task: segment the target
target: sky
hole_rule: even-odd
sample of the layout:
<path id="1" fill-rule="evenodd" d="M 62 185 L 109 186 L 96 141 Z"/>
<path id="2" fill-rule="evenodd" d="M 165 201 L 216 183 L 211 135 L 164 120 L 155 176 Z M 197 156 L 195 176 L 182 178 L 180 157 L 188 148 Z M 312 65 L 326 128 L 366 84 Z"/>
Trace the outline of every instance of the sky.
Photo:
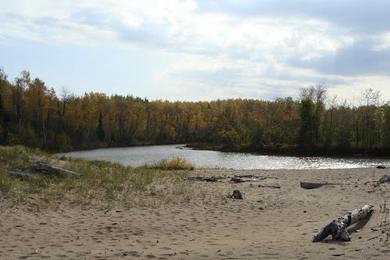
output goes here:
<path id="1" fill-rule="evenodd" d="M 238 98 L 273 99 L 277 97 L 298 97 L 300 89 L 320 84 L 327 86 L 329 96 L 356 101 L 364 90 L 370 88 L 380 91 L 384 100 L 390 100 L 390 14 L 390 1 L 386 0 L 255 0 L 66 0 L 0 0 L 0 65 L 12 80 L 23 70 L 29 70 L 32 76 L 44 80 L 48 87 L 53 87 L 59 94 L 65 89 L 78 95 L 88 92 L 99 92 L 159 99 L 190 101 Z"/>

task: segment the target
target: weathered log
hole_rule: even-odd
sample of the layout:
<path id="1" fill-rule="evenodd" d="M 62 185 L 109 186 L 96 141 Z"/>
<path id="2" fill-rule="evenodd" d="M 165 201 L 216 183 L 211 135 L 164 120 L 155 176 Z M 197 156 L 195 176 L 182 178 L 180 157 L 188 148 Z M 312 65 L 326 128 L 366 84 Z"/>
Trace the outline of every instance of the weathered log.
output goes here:
<path id="1" fill-rule="evenodd" d="M 193 176 L 187 177 L 187 180 L 196 181 L 215 182 L 225 179 L 231 179 L 229 180 L 236 183 L 251 182 L 255 182 L 260 181 L 266 179 L 276 179 L 278 178 L 274 177 L 256 176 L 252 175 L 235 175 L 231 176 Z"/>
<path id="2" fill-rule="evenodd" d="M 250 174 L 248 175 L 235 175 L 231 178 L 235 177 L 244 178 L 257 178 L 259 177 Z"/>
<path id="3" fill-rule="evenodd" d="M 321 187 L 327 185 L 338 185 L 340 184 L 336 183 L 320 182 L 300 182 L 300 187 L 304 189 L 313 189 Z"/>
<path id="4" fill-rule="evenodd" d="M 55 166 L 47 164 L 40 162 L 38 162 L 31 168 L 36 172 L 53 175 L 58 175 L 69 174 L 79 176 L 80 174 L 73 171 L 72 171 Z"/>
<path id="5" fill-rule="evenodd" d="M 8 171 L 8 174 L 12 176 L 14 176 L 24 180 L 29 179 L 31 179 L 37 176 L 36 174 L 28 172 L 24 172 L 15 170 L 13 171 Z"/>
<path id="6" fill-rule="evenodd" d="M 313 189 L 321 187 L 325 185 L 326 185 L 326 183 L 322 183 L 306 182 L 300 182 L 300 184 L 301 188 L 308 189 Z"/>
<path id="7" fill-rule="evenodd" d="M 319 231 L 313 238 L 313 242 L 318 242 L 322 241 L 330 235 L 332 235 L 332 240 L 346 241 L 350 241 L 351 239 L 350 235 L 346 229 L 349 226 L 369 218 L 374 210 L 372 205 L 366 205 L 359 209 L 355 209 L 350 212 L 339 218 L 334 220 Z"/>
<path id="8" fill-rule="evenodd" d="M 230 178 L 230 181 L 237 183 L 250 182 L 256 182 L 266 179 L 266 177 L 248 177 L 250 178 L 238 176 L 234 176 Z"/>
<path id="9" fill-rule="evenodd" d="M 244 178 L 233 176 L 235 177 L 233 177 L 229 180 L 236 183 L 241 183 L 246 181 L 243 179 Z"/>
<path id="10" fill-rule="evenodd" d="M 191 176 L 187 178 L 187 180 L 198 181 L 212 182 L 216 182 L 221 179 L 225 178 L 226 177 L 212 176 L 207 177 L 197 176 Z"/>
<path id="11" fill-rule="evenodd" d="M 282 187 L 278 185 L 258 185 L 258 187 L 266 188 L 270 188 L 279 189 Z"/>

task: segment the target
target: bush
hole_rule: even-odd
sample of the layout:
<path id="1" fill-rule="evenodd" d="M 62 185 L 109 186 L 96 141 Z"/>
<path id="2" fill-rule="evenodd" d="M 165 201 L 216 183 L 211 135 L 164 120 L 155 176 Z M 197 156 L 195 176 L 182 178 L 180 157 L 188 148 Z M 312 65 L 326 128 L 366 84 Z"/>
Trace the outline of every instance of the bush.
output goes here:
<path id="1" fill-rule="evenodd" d="M 155 164 L 148 168 L 166 170 L 193 170 L 194 168 L 194 166 L 185 159 L 181 158 L 177 157 L 179 158 L 176 158 L 168 160 L 166 159 L 159 162 Z"/>

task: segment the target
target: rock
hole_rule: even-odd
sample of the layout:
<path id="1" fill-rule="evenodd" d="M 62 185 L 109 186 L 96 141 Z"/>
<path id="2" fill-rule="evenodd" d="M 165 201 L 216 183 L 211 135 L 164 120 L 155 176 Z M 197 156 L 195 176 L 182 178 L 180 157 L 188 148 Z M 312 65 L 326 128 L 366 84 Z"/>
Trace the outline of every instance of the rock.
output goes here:
<path id="1" fill-rule="evenodd" d="M 236 199 L 243 199 L 242 193 L 238 190 L 234 190 L 232 196 L 231 194 L 231 198 Z"/>
<path id="2" fill-rule="evenodd" d="M 379 165 L 375 168 L 380 169 L 386 169 L 388 168 L 382 165 Z"/>
<path id="3" fill-rule="evenodd" d="M 385 175 L 381 177 L 378 182 L 381 184 L 383 183 L 390 182 L 390 176 L 389 175 Z"/>

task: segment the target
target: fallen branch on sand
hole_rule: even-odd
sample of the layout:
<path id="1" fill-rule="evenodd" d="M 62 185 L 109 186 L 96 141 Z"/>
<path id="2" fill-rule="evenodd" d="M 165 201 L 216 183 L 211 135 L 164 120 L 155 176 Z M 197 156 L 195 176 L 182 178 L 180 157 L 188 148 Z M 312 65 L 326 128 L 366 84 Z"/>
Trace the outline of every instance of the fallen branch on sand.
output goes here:
<path id="1" fill-rule="evenodd" d="M 300 182 L 300 184 L 301 188 L 306 189 L 313 189 L 321 187 L 327 185 L 341 185 L 337 183 L 320 182 Z"/>
<path id="2" fill-rule="evenodd" d="M 365 205 L 360 209 L 355 209 L 341 217 L 333 221 L 320 230 L 313 238 L 313 242 L 318 242 L 322 241 L 331 234 L 333 240 L 346 241 L 351 241 L 350 235 L 346 229 L 350 225 L 357 223 L 363 220 L 368 220 L 371 215 L 373 211 L 373 206 L 369 205 Z"/>
<path id="3" fill-rule="evenodd" d="M 186 178 L 188 179 L 186 180 L 199 181 L 212 182 L 216 182 L 221 179 L 225 179 L 227 177 L 215 176 L 204 177 L 200 176 L 191 176 Z"/>
<path id="4" fill-rule="evenodd" d="M 30 168 L 31 171 L 27 171 L 13 170 L 8 171 L 9 175 L 17 177 L 21 179 L 30 179 L 42 174 L 53 176 L 59 176 L 68 174 L 76 176 L 80 176 L 80 174 L 72 171 L 55 166 L 47 164 L 45 164 L 41 162 L 37 162 L 32 166 Z"/>
<path id="5" fill-rule="evenodd" d="M 205 176 L 207 177 L 199 176 L 191 176 L 187 178 L 187 180 L 198 181 L 212 182 L 216 182 L 223 179 L 230 179 L 230 181 L 237 183 L 251 182 L 255 182 L 260 181 L 266 179 L 276 179 L 278 178 L 274 177 L 256 176 L 252 175 L 236 175 L 232 176 Z"/>
<path id="6" fill-rule="evenodd" d="M 14 171 L 8 171 L 8 174 L 12 176 L 17 177 L 20 179 L 30 179 L 36 177 L 37 174 L 32 173 L 28 172 L 24 172 L 16 170 L 12 170 Z"/>
<path id="7" fill-rule="evenodd" d="M 266 188 L 270 188 L 279 189 L 282 187 L 278 185 L 258 185 L 258 187 Z"/>
<path id="8" fill-rule="evenodd" d="M 55 166 L 47 164 L 40 162 L 35 162 L 37 163 L 33 166 L 32 167 L 33 170 L 38 173 L 42 173 L 54 175 L 65 174 L 69 174 L 79 176 L 80 174 L 73 171 L 72 171 Z"/>
<path id="9" fill-rule="evenodd" d="M 230 178 L 230 182 L 231 181 L 235 183 L 251 182 L 255 182 L 260 181 L 266 179 L 266 177 L 246 177 L 238 176 L 234 176 Z"/>

